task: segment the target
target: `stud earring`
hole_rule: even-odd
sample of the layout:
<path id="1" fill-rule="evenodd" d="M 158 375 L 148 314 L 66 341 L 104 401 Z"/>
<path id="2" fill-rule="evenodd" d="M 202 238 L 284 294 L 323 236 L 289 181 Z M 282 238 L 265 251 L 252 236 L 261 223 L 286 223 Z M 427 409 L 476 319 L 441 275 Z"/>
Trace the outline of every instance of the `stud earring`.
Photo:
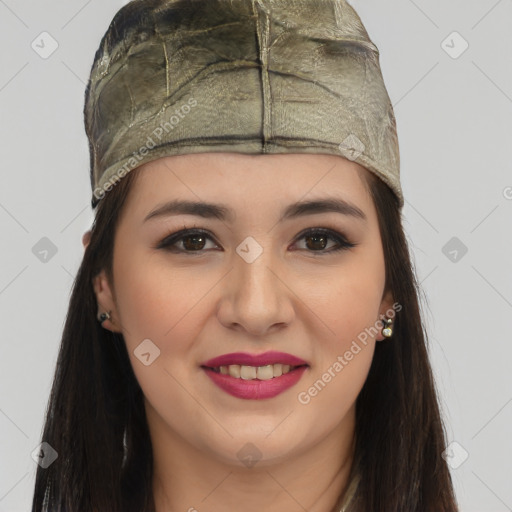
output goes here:
<path id="1" fill-rule="evenodd" d="M 392 336 L 393 332 L 391 325 L 392 325 L 392 319 L 385 317 L 382 321 L 384 325 L 384 328 L 382 329 L 382 333 L 384 337 L 389 338 Z"/>
<path id="2" fill-rule="evenodd" d="M 99 321 L 101 325 L 105 320 L 110 319 L 111 319 L 111 315 L 112 311 L 110 309 L 110 311 L 102 313 L 98 316 L 98 321 Z"/>

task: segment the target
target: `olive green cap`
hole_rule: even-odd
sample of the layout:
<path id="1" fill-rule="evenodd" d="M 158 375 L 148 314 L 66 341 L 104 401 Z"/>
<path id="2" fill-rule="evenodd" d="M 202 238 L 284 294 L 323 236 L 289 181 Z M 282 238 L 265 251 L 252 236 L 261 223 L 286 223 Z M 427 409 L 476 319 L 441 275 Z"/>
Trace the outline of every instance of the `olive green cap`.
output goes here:
<path id="1" fill-rule="evenodd" d="M 394 192 L 403 207 L 399 151 L 394 113 L 381 73 L 378 48 L 372 43 L 356 11 L 344 0 L 133 0 L 116 14 L 97 51 L 86 93 L 84 114 L 91 155 L 92 207 L 133 168 L 165 156 L 207 152 L 235 152 L 251 154 L 301 153 L 323 153 L 339 155 L 358 163 L 381 178 Z"/>

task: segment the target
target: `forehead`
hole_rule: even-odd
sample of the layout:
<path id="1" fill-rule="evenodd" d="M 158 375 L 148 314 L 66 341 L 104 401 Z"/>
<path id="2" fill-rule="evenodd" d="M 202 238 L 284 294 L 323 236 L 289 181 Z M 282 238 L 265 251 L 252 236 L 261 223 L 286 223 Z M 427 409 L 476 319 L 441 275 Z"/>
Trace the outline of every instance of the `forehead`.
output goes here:
<path id="1" fill-rule="evenodd" d="M 312 214 L 337 212 L 344 215 L 337 218 L 363 222 L 368 229 L 376 230 L 378 225 L 377 213 L 365 178 L 370 172 L 359 164 L 336 155 L 320 154 L 292 154 L 254 155 L 235 153 L 195 153 L 161 158 L 141 166 L 132 172 L 136 175 L 124 204 L 120 223 L 142 228 L 155 222 L 146 222 L 152 217 L 164 220 L 172 215 L 191 215 L 220 220 L 225 223 L 256 226 L 267 224 L 274 226 L 278 223 Z"/>
<path id="2" fill-rule="evenodd" d="M 137 176 L 127 199 L 129 216 L 146 217 L 150 210 L 171 200 L 182 199 L 198 202 L 220 203 L 228 205 L 230 209 L 242 215 L 256 209 L 262 213 L 275 210 L 292 203 L 326 198 L 341 199 L 356 206 L 368 215 L 373 206 L 365 180 L 366 169 L 357 163 L 336 155 L 322 154 L 288 154 L 254 155 L 235 153 L 197 153 L 165 157 L 143 165 L 136 170 Z"/>

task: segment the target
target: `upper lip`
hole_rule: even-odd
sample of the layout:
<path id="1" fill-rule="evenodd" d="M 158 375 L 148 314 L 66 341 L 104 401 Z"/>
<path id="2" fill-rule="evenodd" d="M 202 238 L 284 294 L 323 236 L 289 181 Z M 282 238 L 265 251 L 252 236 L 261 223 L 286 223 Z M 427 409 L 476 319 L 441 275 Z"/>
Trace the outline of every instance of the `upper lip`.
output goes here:
<path id="1" fill-rule="evenodd" d="M 296 366 L 307 365 L 307 362 L 296 356 L 286 353 L 275 351 L 269 351 L 261 354 L 253 354 L 241 352 L 226 354 L 216 357 L 204 362 L 201 366 L 213 368 L 222 366 L 237 365 L 256 366 L 254 367 L 276 364 L 286 364 L 292 366 Z"/>

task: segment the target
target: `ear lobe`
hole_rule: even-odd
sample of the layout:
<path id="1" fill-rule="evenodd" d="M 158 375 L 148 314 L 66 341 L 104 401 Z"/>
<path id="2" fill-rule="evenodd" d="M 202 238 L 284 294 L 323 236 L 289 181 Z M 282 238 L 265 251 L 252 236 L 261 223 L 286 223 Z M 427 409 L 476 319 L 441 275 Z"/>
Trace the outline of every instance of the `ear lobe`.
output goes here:
<path id="1" fill-rule="evenodd" d="M 381 302 L 381 306 L 379 312 L 379 321 L 385 317 L 392 320 L 390 327 L 392 328 L 397 312 L 401 310 L 401 305 L 395 303 L 392 293 L 390 291 L 386 291 Z M 376 339 L 376 341 L 382 341 L 390 339 L 384 336 L 382 332 L 385 327 L 386 327 L 382 321 L 381 331 L 380 335 Z M 394 305 L 397 304 L 397 307 Z"/>
<path id="2" fill-rule="evenodd" d="M 103 270 L 93 278 L 93 286 L 98 306 L 97 317 L 102 313 L 109 312 L 111 318 L 102 322 L 102 326 L 114 332 L 121 332 L 121 330 L 117 327 L 119 323 L 117 319 L 117 314 L 116 305 L 112 289 L 105 271 Z"/>

